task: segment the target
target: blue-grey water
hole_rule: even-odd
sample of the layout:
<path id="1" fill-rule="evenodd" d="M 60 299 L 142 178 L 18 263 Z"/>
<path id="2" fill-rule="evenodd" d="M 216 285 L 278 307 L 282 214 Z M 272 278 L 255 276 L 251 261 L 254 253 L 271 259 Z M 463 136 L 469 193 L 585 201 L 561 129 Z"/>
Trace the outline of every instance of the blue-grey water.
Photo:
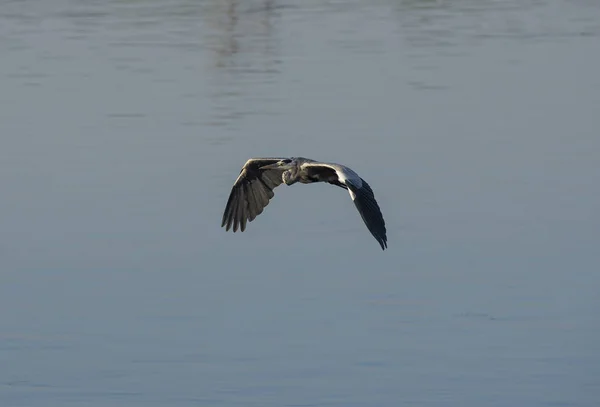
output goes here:
<path id="1" fill-rule="evenodd" d="M 357 406 L 584 407 L 600 405 L 600 3 L 594 0 L 111 0 L 3 1 L 0 11 L 0 407 L 109 406 Z M 279 187 L 274 200 L 243 234 L 226 233 L 219 225 L 230 187 L 248 157 L 297 155 L 349 165 L 372 185 L 387 222 L 389 250 L 383 252 L 365 228 L 346 191 L 326 185 Z"/>

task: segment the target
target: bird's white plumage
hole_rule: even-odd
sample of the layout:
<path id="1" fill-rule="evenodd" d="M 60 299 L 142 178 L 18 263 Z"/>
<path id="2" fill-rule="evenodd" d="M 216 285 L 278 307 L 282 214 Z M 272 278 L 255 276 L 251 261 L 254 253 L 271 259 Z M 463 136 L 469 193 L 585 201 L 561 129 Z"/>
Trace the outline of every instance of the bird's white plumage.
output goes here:
<path id="1" fill-rule="evenodd" d="M 357 188 L 362 188 L 362 180 L 360 176 L 355 172 L 351 169 L 343 165 L 332 163 L 309 162 L 303 164 L 302 167 L 318 166 L 319 167 L 327 167 L 333 169 L 336 173 L 338 177 L 339 182 L 346 184 L 350 183 Z M 355 200 L 356 196 L 352 189 L 348 188 L 348 191 L 353 201 Z"/>

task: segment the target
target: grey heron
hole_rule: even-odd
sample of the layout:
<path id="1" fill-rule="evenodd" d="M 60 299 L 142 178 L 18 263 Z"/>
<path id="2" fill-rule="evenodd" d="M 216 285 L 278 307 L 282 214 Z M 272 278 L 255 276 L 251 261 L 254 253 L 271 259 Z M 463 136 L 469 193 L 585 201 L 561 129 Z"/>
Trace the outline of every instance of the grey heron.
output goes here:
<path id="1" fill-rule="evenodd" d="M 348 190 L 350 196 L 369 231 L 378 242 L 384 251 L 387 246 L 387 240 L 385 222 L 373 192 L 369 184 L 350 168 L 340 164 L 319 162 L 301 157 L 290 158 L 254 158 L 247 160 L 233 186 L 226 205 L 222 220 L 222 227 L 226 227 L 226 231 L 233 227 L 233 232 L 239 230 L 243 232 L 246 228 L 246 223 L 254 220 L 262 212 L 274 195 L 273 189 L 284 183 L 289 186 L 298 182 L 306 184 L 317 182 L 326 182 Z"/>

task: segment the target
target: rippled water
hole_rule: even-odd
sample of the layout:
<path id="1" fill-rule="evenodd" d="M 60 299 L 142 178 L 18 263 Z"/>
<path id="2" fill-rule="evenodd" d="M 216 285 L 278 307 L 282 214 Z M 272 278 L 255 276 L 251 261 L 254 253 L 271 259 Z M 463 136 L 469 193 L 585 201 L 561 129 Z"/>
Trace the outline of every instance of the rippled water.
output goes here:
<path id="1" fill-rule="evenodd" d="M 595 406 L 600 398 L 599 244 L 600 240 L 600 4 L 590 0 L 370 0 L 54 1 L 0 1 L 0 404 L 4 406 L 398 406 Z M 348 164 L 371 183 L 388 223 L 389 250 L 382 252 L 362 223 L 346 192 L 324 185 L 281 187 L 265 212 L 240 235 L 219 229 L 224 202 L 241 166 L 248 157 L 294 155 Z"/>

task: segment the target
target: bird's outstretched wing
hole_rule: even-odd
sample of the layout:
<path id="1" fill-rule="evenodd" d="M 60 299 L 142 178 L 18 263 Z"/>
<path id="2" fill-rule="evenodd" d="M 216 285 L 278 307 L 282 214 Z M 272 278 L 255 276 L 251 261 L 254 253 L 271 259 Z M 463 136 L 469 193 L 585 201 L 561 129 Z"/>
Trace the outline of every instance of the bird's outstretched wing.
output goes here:
<path id="1" fill-rule="evenodd" d="M 343 165 L 330 163 L 312 162 L 303 165 L 303 168 L 312 180 L 316 182 L 327 182 L 331 184 L 339 186 L 348 190 L 353 201 L 364 222 L 371 233 L 381 246 L 384 251 L 387 246 L 387 240 L 385 222 L 380 209 L 370 185 L 355 172 L 351 169 Z"/>
<path id="2" fill-rule="evenodd" d="M 350 192 L 355 205 L 363 220 L 369 230 L 373 236 L 379 243 L 384 251 L 387 246 L 387 240 L 385 222 L 373 192 L 369 184 L 361 178 L 362 184 L 358 189 L 351 181 L 346 183 Z"/>
<path id="3" fill-rule="evenodd" d="M 233 186 L 226 205 L 222 220 L 222 227 L 226 227 L 227 232 L 232 226 L 235 233 L 239 228 L 242 232 L 245 230 L 247 221 L 252 221 L 259 215 L 268 204 L 270 199 L 274 196 L 273 189 L 282 183 L 282 176 L 283 170 L 276 169 L 262 170 L 260 168 L 267 165 L 274 164 L 284 158 L 253 158 L 246 162 Z"/>

